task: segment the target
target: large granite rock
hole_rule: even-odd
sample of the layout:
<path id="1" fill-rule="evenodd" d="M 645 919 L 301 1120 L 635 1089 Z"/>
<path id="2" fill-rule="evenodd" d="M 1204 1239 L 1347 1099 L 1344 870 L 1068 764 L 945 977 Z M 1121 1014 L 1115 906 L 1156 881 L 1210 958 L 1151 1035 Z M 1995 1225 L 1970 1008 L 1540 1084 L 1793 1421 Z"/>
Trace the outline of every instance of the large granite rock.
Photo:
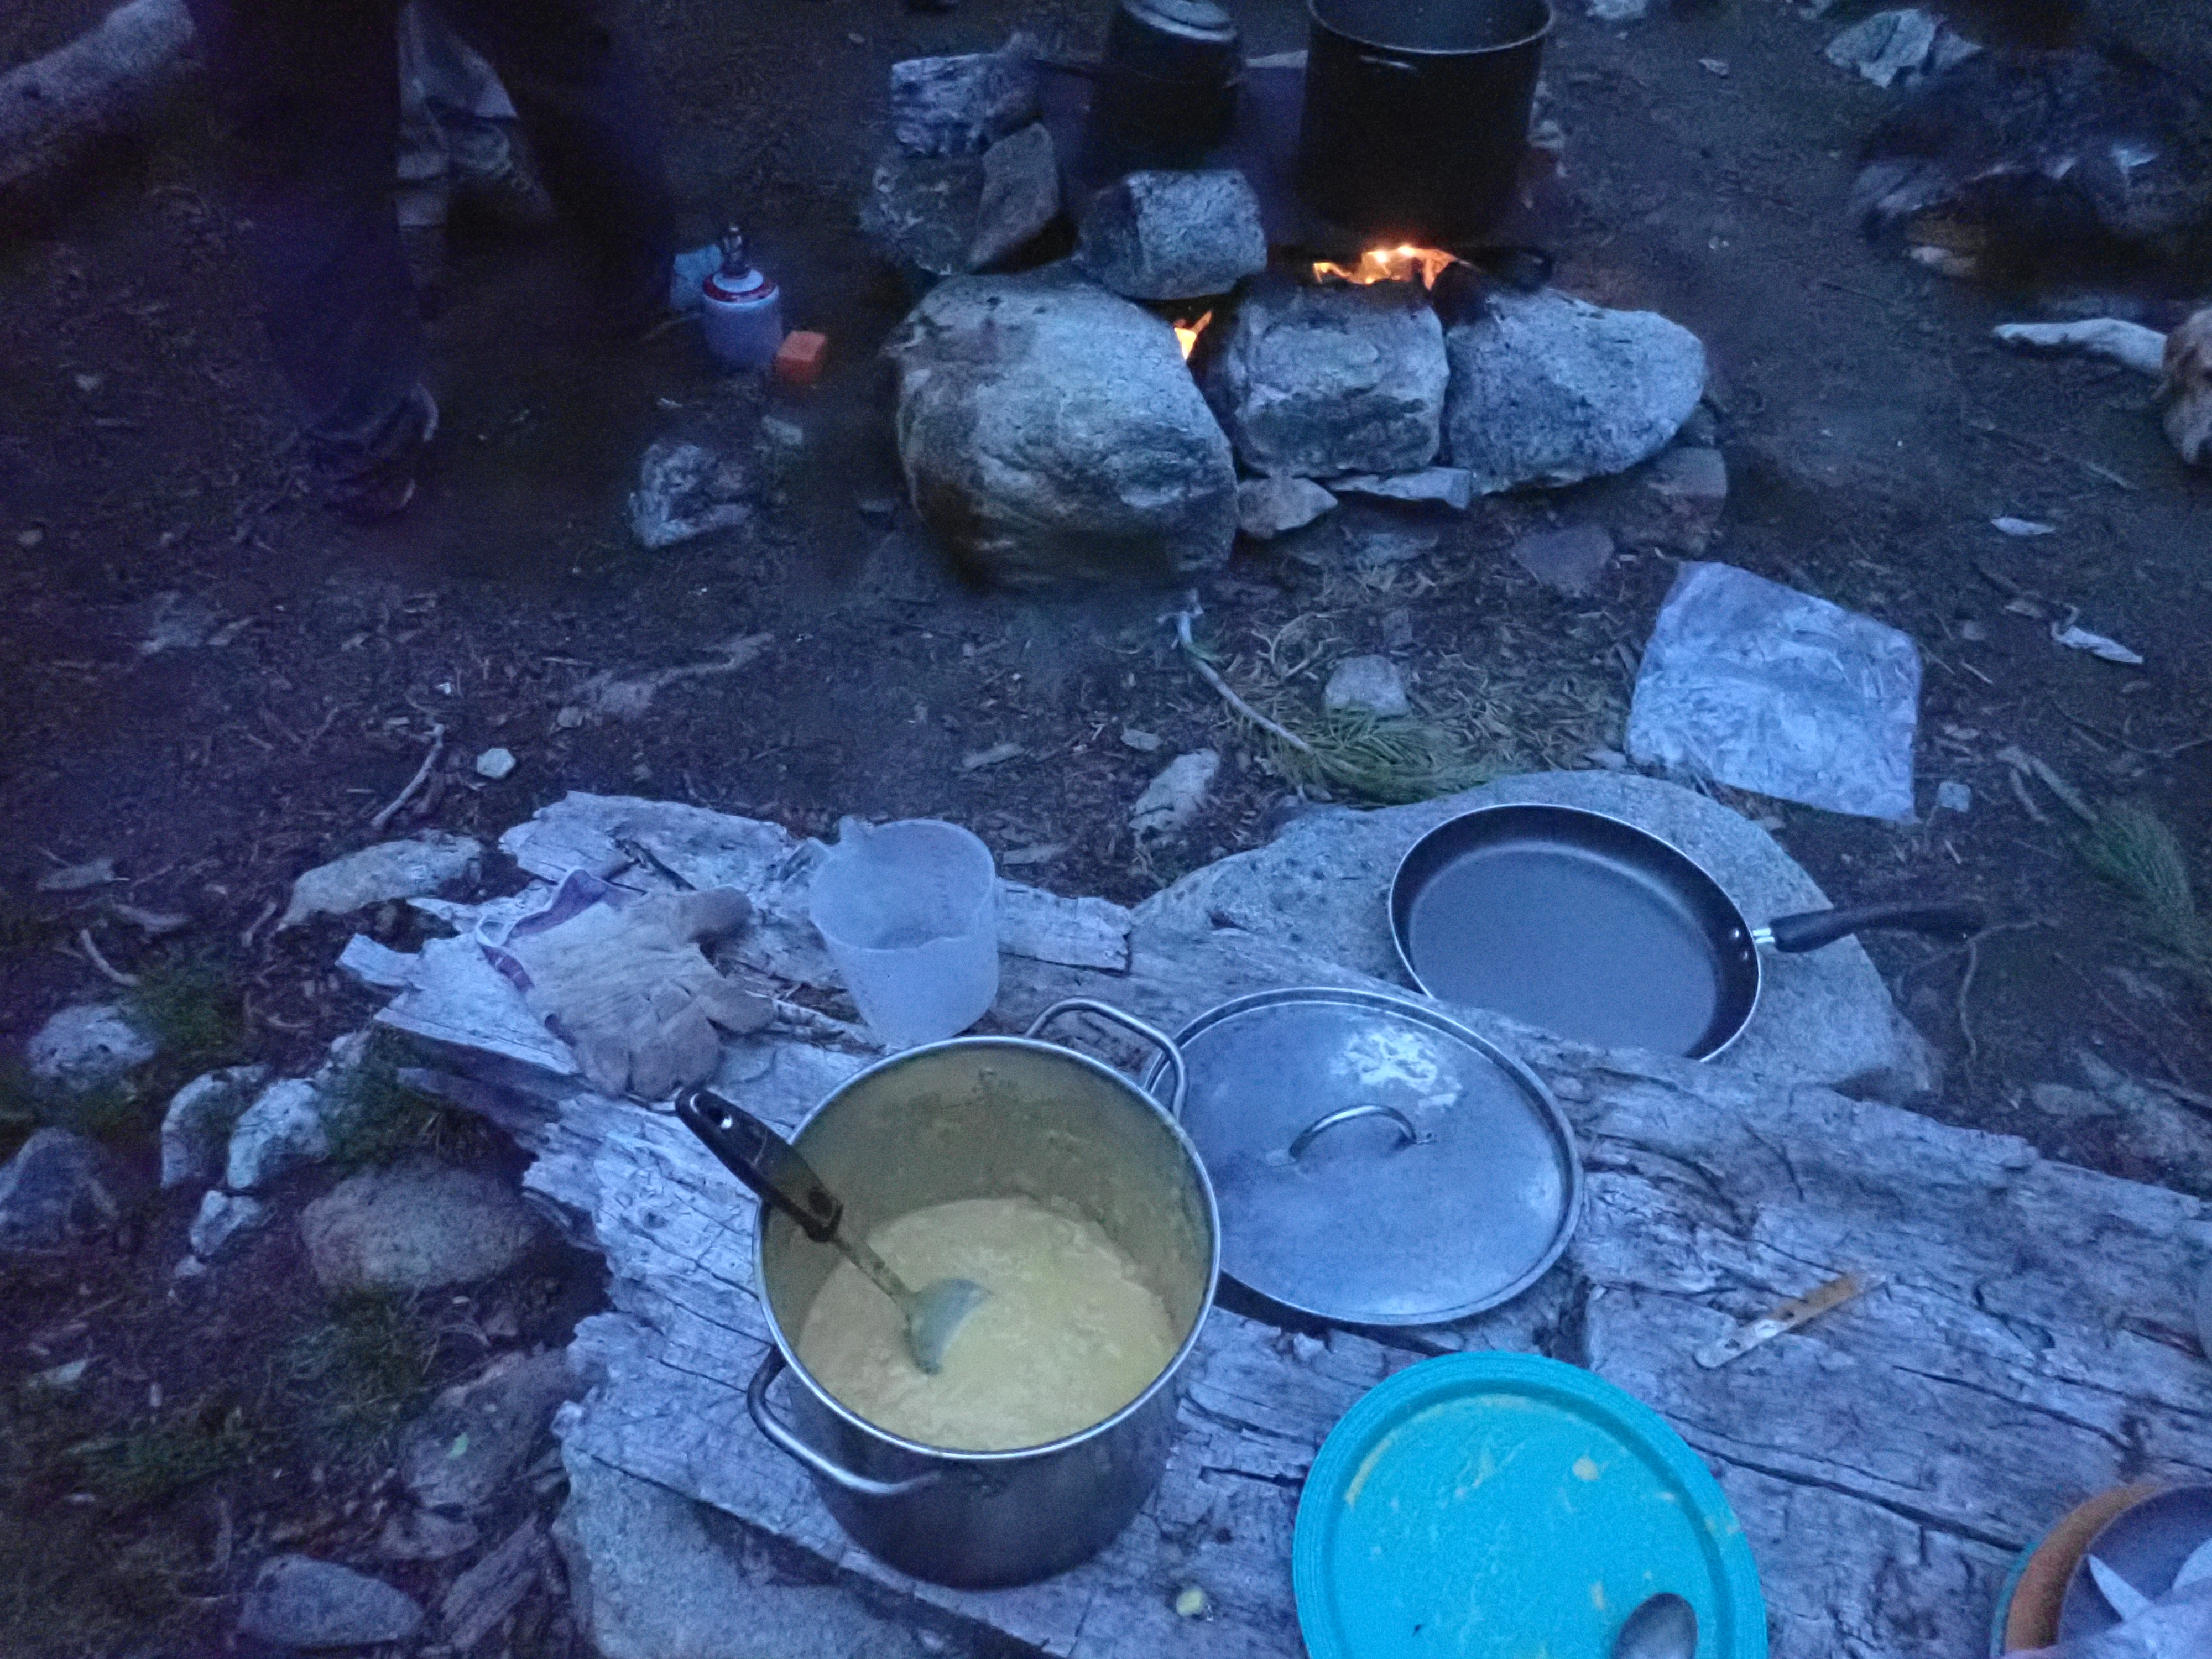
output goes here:
<path id="1" fill-rule="evenodd" d="M 1316 286 L 1272 276 L 1256 283 L 1238 306 L 1208 374 L 1208 393 L 1245 466 L 1258 473 L 1317 476 L 1403 473 L 1426 467 L 1437 453 L 1449 373 L 1443 327 L 1419 285 L 1407 283 Z"/>
<path id="2" fill-rule="evenodd" d="M 1487 296 L 1485 312 L 1452 328 L 1446 339 L 1451 380 L 1444 415 L 1445 443 L 1451 462 L 1474 473 L 1477 489 L 1488 494 L 1527 485 L 1557 486 L 1620 471 L 1653 455 L 1673 438 L 1702 397 L 1706 378 L 1705 350 L 1696 336 L 1656 313 L 1607 310 L 1548 289 L 1530 295 L 1501 289 Z"/>
<path id="3" fill-rule="evenodd" d="M 1133 172 L 1098 191 L 1082 210 L 1078 258 L 1097 280 L 1118 294 L 1142 300 L 1190 300 L 1226 293 L 1242 279 L 1266 270 L 1268 252 L 1258 199 L 1243 173 L 1233 171 L 1194 172 Z"/>
<path id="4" fill-rule="evenodd" d="M 58 1250 L 117 1220 L 119 1212 L 104 1182 L 100 1150 L 84 1137 L 60 1127 L 44 1127 L 33 1133 L 0 1170 L 0 1249 Z"/>
<path id="5" fill-rule="evenodd" d="M 1637 824 L 1679 848 L 1710 872 L 1755 925 L 1771 916 L 1825 907 L 1830 902 L 1810 877 L 1759 826 L 1702 794 L 1633 773 L 1590 771 L 1537 774 L 1504 779 L 1454 797 L 1376 811 L 1322 811 L 1296 818 L 1269 846 L 1202 867 L 1137 908 L 1138 919 L 1187 929 L 1228 925 L 1310 951 L 1378 979 L 1404 980 L 1390 929 L 1387 894 L 1400 858 L 1421 835 L 1464 810 L 1507 802 L 1541 801 L 1598 811 Z M 1760 1006 L 1740 1038 L 1710 1064 L 1899 1102 L 1931 1090 L 1936 1079 L 1926 1044 L 1897 1012 L 1883 981 L 1856 940 L 1846 939 L 1814 953 L 1765 956 Z"/>
<path id="6" fill-rule="evenodd" d="M 152 1038 L 132 1024 L 118 1004 L 74 1005 L 58 1011 L 30 1038 L 26 1052 L 33 1077 L 74 1093 L 84 1093 L 112 1081 L 155 1057 L 158 1048 Z"/>
<path id="7" fill-rule="evenodd" d="M 333 1150 L 325 1103 L 316 1085 L 306 1079 L 278 1080 L 262 1091 L 240 1115 L 231 1132 L 225 1164 L 225 1185 L 234 1192 L 248 1193 L 263 1189 L 293 1170 L 328 1159 Z"/>
<path id="8" fill-rule="evenodd" d="M 263 1064 L 225 1067 L 193 1079 L 176 1093 L 166 1111 L 161 1130 L 162 1188 L 212 1182 L 221 1170 L 230 1130 L 254 1094 L 266 1082 L 270 1068 Z"/>
<path id="9" fill-rule="evenodd" d="M 1220 566 L 1228 559 L 1237 523 L 1237 478 L 1229 445 L 1196 388 L 1167 323 L 1059 266 L 1019 276 L 954 278 L 930 292 L 887 345 L 898 373 L 896 432 L 913 503 L 948 550 L 972 569 L 1012 586 L 1034 587 L 1072 579 L 1127 579 L 1165 582 Z"/>
<path id="10" fill-rule="evenodd" d="M 977 236 L 985 173 L 984 159 L 972 155 L 923 157 L 910 155 L 893 143 L 880 155 L 860 205 L 860 225 L 890 258 L 938 277 L 965 271 Z"/>
<path id="11" fill-rule="evenodd" d="M 1060 206 L 1060 172 L 1056 149 L 1049 130 L 1040 121 L 1018 131 L 994 144 L 982 158 L 981 193 L 975 234 L 967 253 L 969 269 L 978 271 L 992 270 L 1012 259 L 1058 217 Z"/>
<path id="12" fill-rule="evenodd" d="M 471 1512 L 490 1506 L 530 1458 L 559 1403 L 581 1391 L 561 1351 L 532 1355 L 508 1354 L 495 1358 L 476 1379 L 443 1390 L 422 1416 L 409 1425 L 402 1438 L 398 1461 L 401 1480 L 415 1500 L 427 1509 Z"/>

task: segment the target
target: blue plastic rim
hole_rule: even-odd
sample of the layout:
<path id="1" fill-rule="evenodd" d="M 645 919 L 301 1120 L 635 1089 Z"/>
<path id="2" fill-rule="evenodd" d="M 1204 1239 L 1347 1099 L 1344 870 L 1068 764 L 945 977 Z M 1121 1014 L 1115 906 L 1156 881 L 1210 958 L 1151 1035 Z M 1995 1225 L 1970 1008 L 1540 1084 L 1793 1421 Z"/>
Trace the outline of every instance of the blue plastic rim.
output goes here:
<path id="1" fill-rule="evenodd" d="M 1309 1474 L 1296 1517 L 1292 1571 L 1300 1627 L 1313 1659 L 1607 1659 L 1619 1629 L 1638 1603 L 1661 1590 L 1685 1595 L 1698 1614 L 1698 1659 L 1765 1659 L 1765 1611 L 1751 1552 L 1723 1492 L 1698 1457 L 1650 1407 L 1589 1372 L 1534 1355 L 1476 1352 L 1422 1361 L 1368 1392 L 1332 1431 Z"/>

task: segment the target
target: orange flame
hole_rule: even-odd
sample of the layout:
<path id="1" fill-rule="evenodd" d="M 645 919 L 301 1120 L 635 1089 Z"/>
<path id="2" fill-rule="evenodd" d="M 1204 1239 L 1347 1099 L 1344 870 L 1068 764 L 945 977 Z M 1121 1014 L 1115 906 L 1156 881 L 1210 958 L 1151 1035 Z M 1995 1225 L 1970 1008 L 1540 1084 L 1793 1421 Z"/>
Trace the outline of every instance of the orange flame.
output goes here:
<path id="1" fill-rule="evenodd" d="M 1212 320 L 1212 313 L 1208 311 L 1193 322 L 1187 324 L 1175 324 L 1173 327 L 1182 357 L 1187 361 L 1192 356 L 1200 334 Z"/>
<path id="2" fill-rule="evenodd" d="M 1455 256 L 1441 250 L 1402 244 L 1393 247 L 1370 248 L 1363 252 L 1356 268 L 1331 262 L 1316 262 L 1312 269 L 1316 280 L 1335 278 L 1362 285 L 1384 281 L 1419 280 L 1425 286 L 1431 286 L 1443 270 L 1455 262 Z"/>

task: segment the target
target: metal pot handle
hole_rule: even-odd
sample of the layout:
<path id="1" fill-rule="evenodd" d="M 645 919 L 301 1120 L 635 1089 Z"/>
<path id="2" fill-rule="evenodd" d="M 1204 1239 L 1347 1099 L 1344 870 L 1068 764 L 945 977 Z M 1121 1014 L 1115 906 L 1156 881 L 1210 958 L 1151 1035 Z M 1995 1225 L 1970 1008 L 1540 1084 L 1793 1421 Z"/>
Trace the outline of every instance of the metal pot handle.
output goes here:
<path id="1" fill-rule="evenodd" d="M 883 1481 L 854 1474 L 805 1443 L 771 1411 L 767 1398 L 768 1389 L 787 1366 L 781 1351 L 771 1343 L 745 1394 L 748 1410 L 757 1427 L 769 1441 L 818 1477 L 855 1496 L 882 1499 L 902 1497 L 938 1483 L 943 1478 L 940 1471 L 929 1471 L 901 1481 Z"/>
<path id="2" fill-rule="evenodd" d="M 1187 1094 L 1188 1080 L 1186 1066 L 1182 1052 L 1175 1041 L 1152 1025 L 1116 1007 L 1091 999 L 1073 998 L 1055 1003 L 1039 1014 L 1024 1034 L 1033 1040 L 1052 1021 L 1066 1012 L 1086 1012 L 1119 1025 L 1158 1048 L 1168 1060 L 1174 1079 L 1170 1098 L 1163 1103 L 1171 1117 L 1180 1120 Z"/>
<path id="3" fill-rule="evenodd" d="M 1414 63 L 1365 52 L 1355 53 L 1356 60 L 1364 65 L 1408 74 L 1418 74 L 1420 67 Z"/>

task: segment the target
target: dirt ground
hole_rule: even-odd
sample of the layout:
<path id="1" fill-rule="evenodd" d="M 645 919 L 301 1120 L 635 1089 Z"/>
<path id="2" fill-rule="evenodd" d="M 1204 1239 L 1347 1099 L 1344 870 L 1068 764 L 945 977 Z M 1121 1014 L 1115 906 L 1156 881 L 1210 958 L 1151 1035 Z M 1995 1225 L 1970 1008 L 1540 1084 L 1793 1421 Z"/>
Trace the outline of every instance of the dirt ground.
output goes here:
<path id="1" fill-rule="evenodd" d="M 301 870 L 361 846 L 441 727 L 447 758 L 394 832 L 443 828 L 485 838 L 572 789 L 665 796 L 828 834 L 844 812 L 963 821 L 1043 886 L 1133 901 L 1200 862 L 1261 843 L 1299 803 L 1171 647 L 1160 593 L 1018 598 L 969 591 L 939 570 L 900 495 L 878 347 L 908 296 L 853 227 L 893 60 L 996 44 L 1015 25 L 1085 46 L 1104 6 L 972 0 L 946 16 L 860 0 L 733 8 L 714 0 L 635 0 L 626 10 L 661 91 L 689 242 L 737 216 L 787 293 L 787 319 L 833 339 L 825 382 L 799 395 L 717 379 L 688 328 L 620 354 L 594 342 L 561 241 L 460 243 L 452 300 L 433 329 L 443 429 L 425 500 L 391 526 L 350 530 L 320 513 L 286 453 L 287 410 L 259 343 L 212 122 L 196 100 L 46 233 L 0 245 L 0 1048 L 11 1052 L 58 1006 L 111 991 L 75 943 L 81 927 L 123 971 L 201 962 L 242 994 L 239 1052 L 297 1068 L 373 1006 L 330 967 L 346 927 L 259 926 Z M 1931 1112 L 2124 1175 L 2182 1179 L 2111 1139 L 2054 1126 L 2028 1097 L 2089 1048 L 2130 1074 L 2212 1094 L 2212 1023 L 2075 846 L 2076 823 L 2039 782 L 2021 800 L 1997 751 L 2017 744 L 2096 803 L 2141 799 L 2172 823 L 2212 896 L 2212 479 L 2185 474 L 2156 426 L 2148 383 L 2112 367 L 2006 356 L 1988 331 L 2025 309 L 1869 249 L 1842 212 L 1854 148 L 1891 96 L 1824 62 L 1818 49 L 1838 25 L 1763 0 L 1608 28 L 1567 7 L 1548 52 L 1547 108 L 1568 137 L 1547 228 L 1564 287 L 1609 305 L 1657 308 L 1704 337 L 1733 491 L 1716 556 L 1881 618 L 1922 645 L 1921 823 L 1902 828 L 1737 797 L 1838 899 L 1977 895 L 2006 923 L 1969 951 L 1907 939 L 1870 945 L 1904 1007 L 1948 1063 Z M 1200 632 L 1234 680 L 1312 707 L 1337 656 L 1388 648 L 1500 769 L 1587 764 L 1591 748 L 1619 748 L 1633 664 L 1675 565 L 1624 557 L 1590 599 L 1560 599 L 1504 557 L 1522 529 L 1577 518 L 1580 493 L 1485 501 L 1424 558 L 1362 574 L 1249 549 L 1205 591 Z M 206 1374 L 164 1289 L 191 1207 L 146 1186 L 137 1224 L 91 1266 L 8 1274 L 1 1368 L 26 1374 L 57 1362 L 21 1345 L 107 1298 L 135 1321 L 129 1389 L 189 1396 Z M 641 452 L 659 435 L 697 437 L 743 456 L 762 486 L 747 527 L 658 554 L 637 550 L 622 514 Z M 1167 854 L 1133 847 L 1127 811 L 1166 755 L 1208 744 L 1229 761 L 1201 822 Z M 635 721 L 563 718 L 590 677 L 712 663 L 724 641 L 767 635 L 749 666 L 673 681 Z M 54 45 L 99 9 L 79 0 L 27 0 L 0 32 L 0 63 Z M 1286 0 L 1237 5 L 1255 54 L 1303 45 L 1303 11 Z M 2057 646 L 2049 627 L 2071 611 L 2146 659 L 2125 669 Z M 35 891 L 46 871 L 106 855 L 123 884 L 78 896 Z M 182 935 L 153 941 L 102 907 L 111 897 L 191 918 Z M 199 1569 L 161 1607 L 187 1629 L 221 1588 Z M 494 744 L 520 758 L 511 778 L 486 783 L 469 763 Z M 2051 522 L 2057 534 L 2015 541 L 1990 528 L 1999 514 Z M 1942 780 L 1972 787 L 1970 811 L 1933 811 Z M 1008 742 L 1020 755 L 972 769 L 963 759 Z M 1155 755 L 1124 744 L 1126 726 L 1165 739 Z"/>

